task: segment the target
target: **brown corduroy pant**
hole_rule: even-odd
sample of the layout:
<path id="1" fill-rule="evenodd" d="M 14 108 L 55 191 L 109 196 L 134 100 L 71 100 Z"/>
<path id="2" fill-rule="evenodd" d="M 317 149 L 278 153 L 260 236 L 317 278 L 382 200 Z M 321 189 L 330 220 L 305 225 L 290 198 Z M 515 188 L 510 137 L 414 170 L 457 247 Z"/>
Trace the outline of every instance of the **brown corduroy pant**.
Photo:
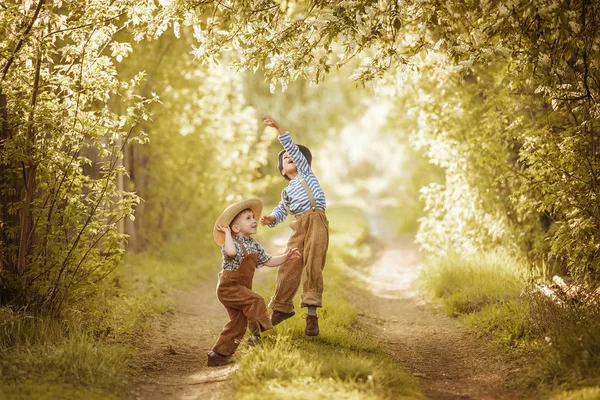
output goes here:
<path id="1" fill-rule="evenodd" d="M 325 264 L 329 241 L 328 222 L 324 210 L 315 209 L 306 212 L 296 217 L 295 221 L 290 224 L 292 232 L 288 240 L 286 252 L 297 247 L 301 253 L 301 258 L 286 261 L 278 268 L 275 292 L 271 299 L 269 306 L 273 310 L 286 313 L 292 312 L 294 308 L 293 300 L 302 280 L 303 290 L 301 297 L 301 307 L 313 306 L 322 307 L 323 282 L 323 276 L 322 272 Z"/>
<path id="2" fill-rule="evenodd" d="M 217 341 L 212 350 L 220 354 L 228 356 L 234 353 L 248 328 L 252 333 L 256 334 L 272 328 L 266 305 L 262 296 L 252 290 L 252 281 L 257 262 L 257 254 L 247 254 L 243 244 L 244 256 L 239 269 L 234 271 L 224 270 L 219 273 L 219 282 L 217 288 L 217 296 L 220 302 L 224 305 L 229 316 L 230 320 L 223 328 Z"/>

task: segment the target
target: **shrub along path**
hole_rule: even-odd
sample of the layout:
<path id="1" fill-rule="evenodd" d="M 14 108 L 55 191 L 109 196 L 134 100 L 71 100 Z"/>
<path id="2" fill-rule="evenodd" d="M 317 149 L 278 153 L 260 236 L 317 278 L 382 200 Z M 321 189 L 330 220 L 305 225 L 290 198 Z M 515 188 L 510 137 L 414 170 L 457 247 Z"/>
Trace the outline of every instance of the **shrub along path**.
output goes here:
<path id="1" fill-rule="evenodd" d="M 375 216 L 370 219 L 372 233 L 382 246 L 376 261 L 364 272 L 357 274 L 357 279 L 363 279 L 366 292 L 357 294 L 350 302 L 363 311 L 360 315 L 361 324 L 369 327 L 370 332 L 377 337 L 388 353 L 419 379 L 428 397 L 435 399 L 515 399 L 526 398 L 525 394 L 520 394 L 516 383 L 519 370 L 490 349 L 486 343 L 465 330 L 456 320 L 445 315 L 442 310 L 424 300 L 418 289 L 418 279 L 422 269 L 416 247 L 410 238 L 382 239 L 392 237 L 389 232 L 382 232 L 382 222 Z"/>

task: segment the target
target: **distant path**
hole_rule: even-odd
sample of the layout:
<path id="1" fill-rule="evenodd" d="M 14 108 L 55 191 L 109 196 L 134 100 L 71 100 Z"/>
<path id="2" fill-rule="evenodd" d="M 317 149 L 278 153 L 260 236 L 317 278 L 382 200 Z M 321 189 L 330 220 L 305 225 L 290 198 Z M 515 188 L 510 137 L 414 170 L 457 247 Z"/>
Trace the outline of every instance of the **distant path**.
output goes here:
<path id="1" fill-rule="evenodd" d="M 488 399 L 509 400 L 525 398 L 513 389 L 512 380 L 517 371 L 498 356 L 494 356 L 484 342 L 478 339 L 461 327 L 457 321 L 447 316 L 423 299 L 419 293 L 416 281 L 422 269 L 416 246 L 408 238 L 384 241 L 384 237 L 393 237 L 392 232 L 384 232 L 384 222 L 373 215 L 371 232 L 383 242 L 377 259 L 365 275 L 358 277 L 364 279 L 369 295 L 356 295 L 353 302 L 361 311 L 360 322 L 369 327 L 371 332 L 376 335 L 389 354 L 421 381 L 427 395 L 433 399 Z"/>

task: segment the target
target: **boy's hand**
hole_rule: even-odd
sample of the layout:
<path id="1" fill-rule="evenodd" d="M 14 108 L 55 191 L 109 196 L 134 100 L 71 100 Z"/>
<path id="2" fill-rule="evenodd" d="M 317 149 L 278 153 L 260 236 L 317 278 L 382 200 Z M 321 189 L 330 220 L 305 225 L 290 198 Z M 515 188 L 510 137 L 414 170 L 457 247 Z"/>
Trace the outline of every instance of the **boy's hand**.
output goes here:
<path id="1" fill-rule="evenodd" d="M 271 224 L 275 222 L 275 218 L 273 216 L 269 215 L 265 215 L 260 218 L 260 221 L 261 225 L 265 226 Z"/>
<path id="2" fill-rule="evenodd" d="M 227 225 L 217 225 L 216 229 L 224 233 L 230 233 L 230 227 Z"/>
<path id="3" fill-rule="evenodd" d="M 277 129 L 279 133 L 279 135 L 284 135 L 285 131 L 273 118 L 266 114 L 264 114 L 263 117 L 263 124 Z"/>
<path id="4" fill-rule="evenodd" d="M 296 259 L 300 258 L 301 254 L 298 248 L 294 248 L 294 249 L 289 250 L 286 255 L 286 260 Z"/>

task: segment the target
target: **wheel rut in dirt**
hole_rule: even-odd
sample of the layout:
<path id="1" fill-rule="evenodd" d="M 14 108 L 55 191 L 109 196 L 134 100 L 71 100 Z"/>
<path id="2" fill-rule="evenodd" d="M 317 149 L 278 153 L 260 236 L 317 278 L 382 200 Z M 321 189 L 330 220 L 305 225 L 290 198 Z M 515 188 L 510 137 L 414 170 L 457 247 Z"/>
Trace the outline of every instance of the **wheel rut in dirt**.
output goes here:
<path id="1" fill-rule="evenodd" d="M 215 295 L 215 282 L 209 280 L 189 291 L 178 293 L 175 297 L 175 305 L 173 311 L 162 316 L 154 322 L 150 331 L 141 339 L 139 361 L 141 372 L 134 383 L 130 398 L 135 399 L 213 399 L 226 398 L 229 393 L 227 382 L 231 373 L 235 367 L 233 364 L 225 367 L 213 368 L 207 366 L 207 353 L 213 345 L 222 326 L 227 322 L 227 316 Z"/>

